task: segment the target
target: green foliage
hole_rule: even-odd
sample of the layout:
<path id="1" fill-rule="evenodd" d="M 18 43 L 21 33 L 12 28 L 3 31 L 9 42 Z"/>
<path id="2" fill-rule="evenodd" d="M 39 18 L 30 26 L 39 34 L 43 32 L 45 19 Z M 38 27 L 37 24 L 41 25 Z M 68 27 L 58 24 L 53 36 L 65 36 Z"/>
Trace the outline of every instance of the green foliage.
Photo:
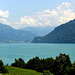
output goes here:
<path id="1" fill-rule="evenodd" d="M 65 75 L 69 75 L 70 72 L 70 68 L 72 67 L 66 66 L 64 73 Z"/>
<path id="2" fill-rule="evenodd" d="M 0 73 L 8 73 L 8 70 L 3 66 L 1 66 L 0 69 Z"/>
<path id="3" fill-rule="evenodd" d="M 39 59 L 39 57 L 35 57 L 35 58 L 29 60 L 26 65 L 26 68 L 35 70 L 41 72 L 45 71 L 43 70 L 48 70 L 52 71 L 53 63 L 54 63 L 54 59 L 52 57 L 50 58 L 43 59 Z"/>
<path id="4" fill-rule="evenodd" d="M 1 59 L 0 62 L 0 67 L 3 66 L 3 63 Z"/>
<path id="5" fill-rule="evenodd" d="M 7 69 L 3 66 L 3 63 L 1 59 L 0 62 L 0 73 L 8 73 Z"/>
<path id="6" fill-rule="evenodd" d="M 53 69 L 53 65 L 55 61 L 52 57 L 51 58 L 41 59 L 41 64 L 43 65 L 43 69 L 46 70 L 50 70 L 52 73 Z"/>
<path id="7" fill-rule="evenodd" d="M 55 61 L 54 66 L 55 75 L 65 75 L 67 73 L 68 74 L 70 70 L 69 67 L 71 67 L 71 62 L 69 56 L 69 55 L 64 54 L 60 54 L 60 55 L 56 57 Z"/>
<path id="8" fill-rule="evenodd" d="M 49 70 L 45 70 L 43 74 L 44 75 L 53 75 L 52 72 L 51 74 Z"/>
<path id="9" fill-rule="evenodd" d="M 31 69 L 38 71 L 41 71 L 42 70 L 41 66 L 42 68 L 41 62 L 39 58 L 40 57 L 36 57 L 34 58 L 29 60 L 26 65 L 26 68 Z"/>
<path id="10" fill-rule="evenodd" d="M 3 74 L 6 75 L 44 75 L 42 73 L 34 71 L 35 70 L 31 70 L 20 68 L 9 66 L 5 66 L 6 68 L 9 72 L 9 74 Z"/>
<path id="11" fill-rule="evenodd" d="M 25 68 L 25 63 L 23 59 L 21 58 L 17 59 L 19 60 L 15 59 L 15 62 L 11 64 L 11 66 L 23 68 Z"/>
<path id="12" fill-rule="evenodd" d="M 36 58 L 31 59 L 25 64 L 24 60 L 20 58 L 18 59 L 19 60 L 15 59 L 15 62 L 11 64 L 11 66 L 18 67 L 26 69 L 30 69 L 35 70 L 39 72 L 44 72 L 45 75 L 48 73 L 47 72 L 47 71 L 52 73 L 49 74 L 53 73 L 55 75 L 71 75 L 75 74 L 75 61 L 72 65 L 71 63 L 69 55 L 63 54 L 60 53 L 59 56 L 56 56 L 56 59 L 54 59 L 51 57 L 52 58 L 41 59 L 38 57 L 34 57 Z M 46 70 L 46 74 L 45 73 Z"/>
<path id="13" fill-rule="evenodd" d="M 61 25 L 55 28 L 53 31 L 46 35 L 42 37 L 38 37 L 34 38 L 35 39 L 31 42 L 36 43 L 75 43 L 75 19 L 71 21 Z"/>
<path id="14" fill-rule="evenodd" d="M 75 61 L 72 65 L 72 67 L 70 69 L 70 73 L 68 74 L 72 75 L 75 74 Z"/>
<path id="15" fill-rule="evenodd" d="M 43 74 L 44 75 L 51 75 L 49 71 L 45 70 Z"/>

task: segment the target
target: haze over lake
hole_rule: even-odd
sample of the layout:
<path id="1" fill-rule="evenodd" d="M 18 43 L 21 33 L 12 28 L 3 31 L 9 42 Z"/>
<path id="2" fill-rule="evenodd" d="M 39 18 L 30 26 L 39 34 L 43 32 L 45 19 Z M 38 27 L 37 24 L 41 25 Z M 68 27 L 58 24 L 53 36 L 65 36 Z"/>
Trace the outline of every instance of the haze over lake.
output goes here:
<path id="1" fill-rule="evenodd" d="M 69 54 L 70 57 L 72 62 L 74 62 L 75 58 L 75 50 L 74 52 L 75 48 L 75 44 L 46 44 L 48 43 L 43 44 L 39 43 L 40 44 L 28 43 L 13 43 L 9 44 L 0 44 L 0 59 L 2 59 L 5 65 L 6 64 L 10 64 L 14 62 L 15 58 L 19 59 L 17 58 L 23 58 L 25 61 L 26 62 L 31 58 L 38 56 L 38 57 L 43 58 L 53 57 L 54 58 L 60 54 L 60 53 L 64 53 Z"/>

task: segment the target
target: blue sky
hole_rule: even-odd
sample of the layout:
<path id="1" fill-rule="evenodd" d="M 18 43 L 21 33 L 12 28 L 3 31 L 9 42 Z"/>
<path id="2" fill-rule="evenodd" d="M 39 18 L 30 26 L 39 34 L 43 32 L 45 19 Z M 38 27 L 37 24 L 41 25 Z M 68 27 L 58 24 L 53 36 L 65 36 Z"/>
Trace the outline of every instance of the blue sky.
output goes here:
<path id="1" fill-rule="evenodd" d="M 75 18 L 75 16 L 73 16 L 75 13 L 75 8 L 74 10 L 75 6 L 75 1 L 73 0 L 0 0 L 0 15 L 1 13 L 0 18 L 0 22 L 6 24 L 7 24 L 13 27 L 14 28 L 21 28 L 29 26 L 47 26 L 51 25 L 49 26 L 54 26 L 54 25 L 56 26 L 68 21 Z M 64 17 L 67 13 L 68 12 L 69 12 L 67 16 L 65 17 Z M 71 15 L 70 13 L 71 13 L 72 13 Z M 70 15 L 69 17 L 69 13 Z M 58 19 L 58 23 L 57 21 Z M 61 15 L 58 15 L 59 14 Z M 55 21 L 57 22 L 54 22 Z"/>

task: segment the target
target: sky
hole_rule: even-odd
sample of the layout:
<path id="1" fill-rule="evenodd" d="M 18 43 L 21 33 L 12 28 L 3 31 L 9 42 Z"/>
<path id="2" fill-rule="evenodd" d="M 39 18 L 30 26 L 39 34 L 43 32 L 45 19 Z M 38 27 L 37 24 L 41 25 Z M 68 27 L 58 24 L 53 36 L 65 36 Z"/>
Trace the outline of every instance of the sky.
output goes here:
<path id="1" fill-rule="evenodd" d="M 16 29 L 27 27 L 31 26 L 35 27 L 44 26 L 59 26 L 59 25 L 67 22 L 71 20 L 75 19 L 75 0 L 0 0 L 0 23 L 6 24 Z"/>

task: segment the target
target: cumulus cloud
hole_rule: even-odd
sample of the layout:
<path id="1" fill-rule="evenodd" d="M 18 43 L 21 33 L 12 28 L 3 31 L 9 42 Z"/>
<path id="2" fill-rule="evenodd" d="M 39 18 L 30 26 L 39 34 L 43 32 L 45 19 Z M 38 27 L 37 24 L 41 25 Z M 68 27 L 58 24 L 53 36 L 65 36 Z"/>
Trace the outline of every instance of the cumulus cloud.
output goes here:
<path id="1" fill-rule="evenodd" d="M 7 20 L 6 18 L 10 17 L 9 16 L 9 11 L 4 11 L 0 10 L 0 23 L 6 24 L 9 25 L 10 24 Z"/>
<path id="2" fill-rule="evenodd" d="M 0 17 L 3 17 L 8 18 L 9 14 L 9 11 L 4 11 L 0 10 Z"/>
<path id="3" fill-rule="evenodd" d="M 4 18 L 0 18 L 0 23 L 10 25 L 10 22 L 9 22 L 5 19 Z"/>
<path id="4" fill-rule="evenodd" d="M 22 25 L 23 23 L 30 24 L 35 24 L 35 19 L 29 16 L 23 16 L 25 17 L 21 17 L 21 21 Z"/>
<path id="5" fill-rule="evenodd" d="M 41 12 L 37 12 L 32 14 L 31 16 L 27 16 L 21 17 L 20 22 L 16 22 L 17 25 L 19 25 L 19 27 L 26 26 L 57 26 L 64 23 L 69 21 L 70 20 L 75 19 L 75 13 L 73 8 L 71 4 L 72 3 L 63 2 L 57 7 L 55 8 L 57 9 L 51 9 L 53 10 L 47 9 Z"/>

